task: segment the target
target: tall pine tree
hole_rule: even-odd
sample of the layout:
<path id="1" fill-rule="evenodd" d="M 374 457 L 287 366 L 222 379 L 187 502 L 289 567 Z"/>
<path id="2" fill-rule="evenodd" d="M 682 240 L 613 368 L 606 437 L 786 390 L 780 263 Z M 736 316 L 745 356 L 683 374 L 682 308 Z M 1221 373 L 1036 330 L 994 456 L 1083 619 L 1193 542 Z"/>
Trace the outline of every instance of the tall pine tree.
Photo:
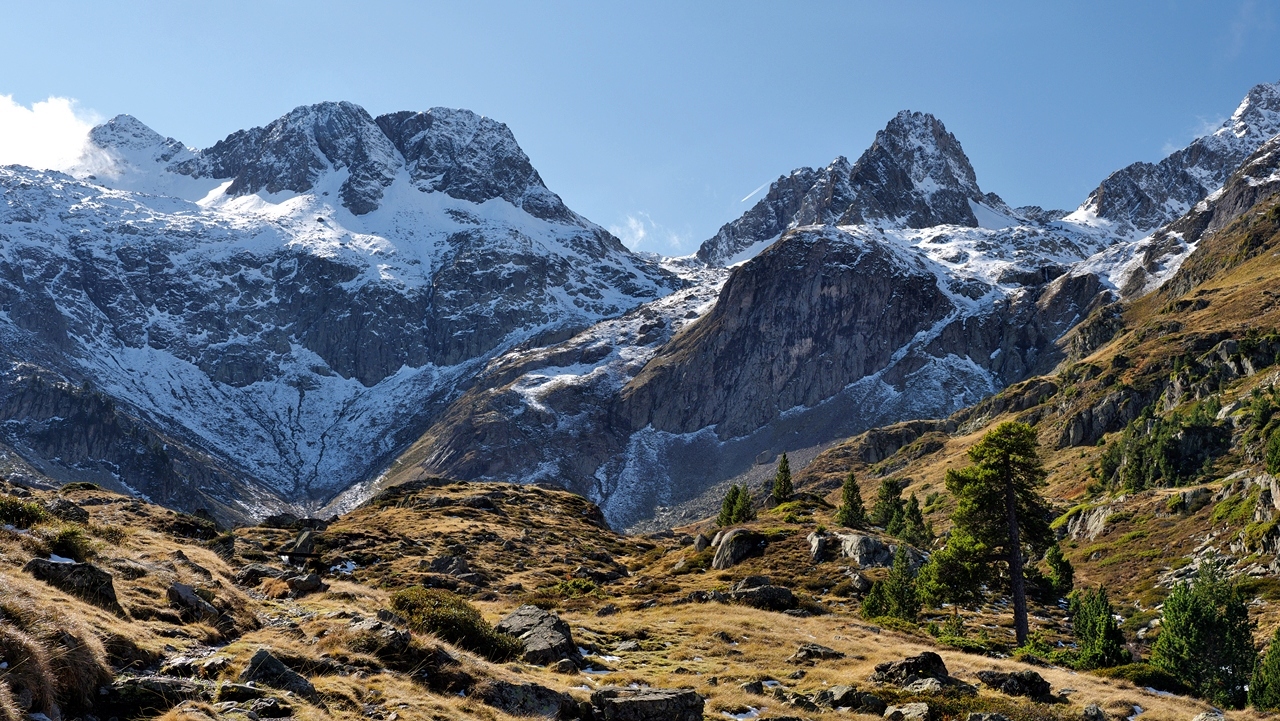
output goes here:
<path id="1" fill-rule="evenodd" d="M 1035 431 L 1027 423 L 1005 422 L 989 432 L 969 450 L 970 466 L 946 473 L 946 485 L 958 504 L 952 515 L 953 526 L 964 530 L 1006 564 L 1010 581 L 1016 638 L 1019 646 L 1026 644 L 1029 635 L 1024 568 L 1024 552 L 1038 555 L 1053 543 L 1054 537 L 1049 525 L 1049 507 L 1038 491 L 1047 475 L 1039 458 Z"/>
<path id="2" fill-rule="evenodd" d="M 835 522 L 842 527 L 851 528 L 860 528 L 866 525 L 867 519 L 865 506 L 854 474 L 851 470 L 843 482 L 841 503 L 835 515 Z"/>
<path id="3" fill-rule="evenodd" d="M 785 452 L 781 456 L 777 469 L 771 492 L 772 498 L 775 504 L 781 504 L 787 502 L 791 497 L 794 492 L 788 458 Z"/>

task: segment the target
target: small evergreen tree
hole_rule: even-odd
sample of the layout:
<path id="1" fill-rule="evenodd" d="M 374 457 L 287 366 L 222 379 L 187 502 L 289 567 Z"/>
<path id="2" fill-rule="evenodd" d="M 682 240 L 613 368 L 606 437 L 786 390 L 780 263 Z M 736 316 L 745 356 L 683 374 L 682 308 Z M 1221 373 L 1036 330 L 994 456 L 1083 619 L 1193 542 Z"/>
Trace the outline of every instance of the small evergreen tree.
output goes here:
<path id="1" fill-rule="evenodd" d="M 959 613 L 959 607 L 975 605 L 982 601 L 982 585 L 988 574 L 986 559 L 988 552 L 973 536 L 961 529 L 953 529 L 945 547 L 932 554 L 928 562 L 922 567 L 916 580 L 918 596 L 923 603 L 937 609 L 945 603 L 953 603 L 955 614 Z"/>
<path id="2" fill-rule="evenodd" d="M 868 620 L 889 615 L 889 604 L 885 590 L 884 581 L 875 581 L 861 605 L 861 615 Z"/>
<path id="3" fill-rule="evenodd" d="M 888 615 L 915 623 L 920 611 L 920 604 L 916 589 L 916 575 L 911 567 L 909 553 L 905 544 L 899 544 L 890 573 L 883 581 L 885 594 L 888 602 Z"/>
<path id="4" fill-rule="evenodd" d="M 835 516 L 835 522 L 842 527 L 857 528 L 864 526 L 867 521 L 865 506 L 854 474 L 851 470 L 843 483 L 841 504 Z"/>
<path id="5" fill-rule="evenodd" d="M 1126 648 L 1123 636 L 1115 620 L 1114 611 L 1107 597 L 1105 588 L 1099 586 L 1096 590 L 1076 592 L 1071 595 L 1069 606 L 1074 634 L 1079 651 L 1076 667 L 1083 670 L 1116 666 L 1128 663 L 1133 659 Z"/>
<path id="6" fill-rule="evenodd" d="M 735 523 L 734 516 L 738 500 L 740 489 L 738 485 L 734 484 L 730 488 L 723 499 L 721 509 L 717 519 L 717 525 L 721 527 L 726 527 Z"/>
<path id="7" fill-rule="evenodd" d="M 771 492 L 773 500 L 776 504 L 784 503 L 789 500 L 794 492 L 788 458 L 785 452 L 780 457 Z"/>
<path id="8" fill-rule="evenodd" d="M 1173 675 L 1199 696 L 1216 705 L 1227 707 L 1242 707 L 1247 699 L 1246 688 L 1254 671 L 1256 651 L 1252 643 L 1252 632 L 1243 595 L 1234 584 L 1226 580 L 1212 563 L 1203 563 L 1193 583 L 1179 582 L 1165 600 L 1160 632 L 1152 649 L 1150 664 Z"/>
<path id="9" fill-rule="evenodd" d="M 756 519 L 756 512 L 749 493 L 745 484 L 740 487 L 738 495 L 735 502 L 733 514 L 733 523 L 742 523 Z"/>
<path id="10" fill-rule="evenodd" d="M 1280 627 L 1275 632 L 1265 653 L 1257 663 L 1249 685 L 1248 700 L 1251 705 L 1260 710 L 1267 711 L 1280 710 Z"/>
<path id="11" fill-rule="evenodd" d="M 901 490 L 894 479 L 883 479 L 878 489 L 876 500 L 873 506 L 870 520 L 873 525 L 884 528 L 891 533 L 890 527 L 896 525 L 895 521 L 900 522 L 900 517 L 904 509 L 901 497 Z"/>
<path id="12" fill-rule="evenodd" d="M 911 493 L 903 511 L 900 515 L 901 520 L 900 529 L 895 535 L 907 543 L 919 547 L 925 546 L 931 542 L 933 538 L 932 528 L 924 519 L 917 497 Z"/>
<path id="13" fill-rule="evenodd" d="M 1071 593 L 1074 585 L 1074 569 L 1070 562 L 1064 556 L 1059 545 L 1055 543 L 1046 553 L 1045 558 L 1054 592 L 1059 597 L 1065 597 Z"/>
<path id="14" fill-rule="evenodd" d="M 1275 475 L 1280 475 L 1280 428 L 1276 428 L 1271 434 L 1267 444 L 1265 460 L 1268 473 Z"/>

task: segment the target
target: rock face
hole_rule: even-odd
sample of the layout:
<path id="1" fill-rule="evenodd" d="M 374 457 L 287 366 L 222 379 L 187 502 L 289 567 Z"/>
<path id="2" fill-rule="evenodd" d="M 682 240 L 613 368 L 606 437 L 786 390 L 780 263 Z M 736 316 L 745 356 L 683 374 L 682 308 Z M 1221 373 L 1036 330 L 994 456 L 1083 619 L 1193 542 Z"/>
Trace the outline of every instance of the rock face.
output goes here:
<path id="1" fill-rule="evenodd" d="M 703 716 L 704 699 L 693 690 L 641 688 L 636 689 L 613 687 L 605 687 L 593 692 L 591 696 L 591 704 L 600 710 L 600 717 L 605 721 L 701 721 Z"/>
<path id="2" fill-rule="evenodd" d="M 722 537 L 712 560 L 712 568 L 718 570 L 728 569 L 749 557 L 760 554 L 767 541 L 761 535 L 744 529 L 732 529 Z"/>
<path id="3" fill-rule="evenodd" d="M 113 578 L 111 574 L 90 563 L 57 563 L 43 559 L 32 559 L 22 569 L 39 580 L 82 599 L 123 616 L 124 612 L 120 605 L 114 587 Z"/>
<path id="4" fill-rule="evenodd" d="M 495 626 L 495 630 L 515 636 L 524 644 L 523 661 L 546 666 L 566 659 L 579 666 L 583 663 L 578 648 L 573 640 L 569 626 L 554 613 L 526 604 L 505 617 Z"/>

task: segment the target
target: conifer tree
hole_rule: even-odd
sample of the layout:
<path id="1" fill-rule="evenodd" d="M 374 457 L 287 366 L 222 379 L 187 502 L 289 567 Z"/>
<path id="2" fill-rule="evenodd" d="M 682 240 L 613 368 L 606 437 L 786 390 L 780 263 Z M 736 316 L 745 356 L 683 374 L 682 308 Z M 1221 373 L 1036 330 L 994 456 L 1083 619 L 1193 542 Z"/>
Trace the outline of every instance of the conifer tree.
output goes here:
<path id="1" fill-rule="evenodd" d="M 989 553 L 980 543 L 963 529 L 957 528 L 952 531 L 944 548 L 932 554 L 928 562 L 922 567 L 916 580 L 918 596 L 923 603 L 937 609 L 945 603 L 952 604 L 957 615 L 960 607 L 978 605 L 982 600 L 982 586 L 988 575 L 986 559 Z"/>
<path id="2" fill-rule="evenodd" d="M 1071 563 L 1065 558 L 1059 545 L 1055 543 L 1046 553 L 1045 558 L 1049 571 L 1049 578 L 1052 583 L 1055 594 L 1059 597 L 1065 597 L 1072 592 L 1074 581 L 1074 569 Z"/>
<path id="3" fill-rule="evenodd" d="M 871 512 L 870 520 L 873 525 L 884 528 L 891 533 L 890 527 L 895 525 L 895 520 L 900 521 L 900 517 L 904 509 L 901 497 L 901 490 L 896 481 L 892 479 L 883 479 L 877 491 L 877 496 Z"/>
<path id="4" fill-rule="evenodd" d="M 868 620 L 889 615 L 889 604 L 885 590 L 884 581 L 875 581 L 861 604 L 861 615 Z"/>
<path id="5" fill-rule="evenodd" d="M 835 522 L 842 527 L 851 528 L 859 528 L 866 525 L 867 519 L 865 507 L 854 473 L 850 471 L 843 483 L 841 504 L 835 516 Z"/>
<path id="6" fill-rule="evenodd" d="M 756 513 L 750 495 L 745 484 L 740 487 L 738 495 L 735 502 L 733 513 L 733 523 L 742 523 L 756 519 Z"/>
<path id="7" fill-rule="evenodd" d="M 1256 651 L 1252 643 L 1252 630 L 1243 595 L 1235 585 L 1224 578 L 1213 563 L 1202 563 L 1195 580 L 1177 584 L 1165 601 L 1160 632 L 1153 646 L 1150 663 L 1177 678 L 1197 695 L 1219 706 L 1241 708 L 1247 699 L 1246 688 L 1254 671 Z"/>
<path id="8" fill-rule="evenodd" d="M 779 504 L 787 502 L 791 497 L 794 492 L 788 458 L 785 452 L 781 456 L 773 484 L 771 494 L 775 504 Z"/>
<path id="9" fill-rule="evenodd" d="M 899 544 L 890 573 L 883 581 L 885 594 L 888 605 L 888 615 L 915 623 L 920 611 L 920 603 L 917 596 L 915 572 L 911 568 L 909 555 L 905 544 Z"/>
<path id="10" fill-rule="evenodd" d="M 1115 620 L 1114 610 L 1108 600 L 1105 588 L 1100 585 L 1096 590 L 1076 592 L 1070 596 L 1069 611 L 1079 653 L 1076 668 L 1083 670 L 1116 666 L 1128 663 L 1133 659 L 1125 646 L 1124 638 Z"/>
<path id="11" fill-rule="evenodd" d="M 1038 491 L 1047 475 L 1039 458 L 1035 430 L 1025 423 L 1004 422 L 989 432 L 969 450 L 971 466 L 946 472 L 946 486 L 958 503 L 952 515 L 953 526 L 971 535 L 1006 564 L 1009 574 L 1017 645 L 1025 645 L 1029 636 L 1023 557 L 1028 550 L 1037 555 L 1053 542 L 1053 533 L 1049 526 L 1049 507 Z"/>
<path id="12" fill-rule="evenodd" d="M 917 497 L 911 494 L 901 515 L 901 528 L 895 535 L 907 543 L 919 547 L 925 546 L 932 541 L 933 537 L 932 527 L 925 522 Z"/>
<path id="13" fill-rule="evenodd" d="M 717 519 L 717 525 L 721 527 L 727 527 L 735 522 L 734 515 L 738 500 L 739 492 L 739 486 L 735 484 L 730 487 L 723 499 L 721 509 Z"/>
<path id="14" fill-rule="evenodd" d="M 1262 658 L 1258 660 L 1249 685 L 1248 700 L 1251 705 L 1260 710 L 1267 711 L 1280 710 L 1280 628 L 1278 628 Z"/>

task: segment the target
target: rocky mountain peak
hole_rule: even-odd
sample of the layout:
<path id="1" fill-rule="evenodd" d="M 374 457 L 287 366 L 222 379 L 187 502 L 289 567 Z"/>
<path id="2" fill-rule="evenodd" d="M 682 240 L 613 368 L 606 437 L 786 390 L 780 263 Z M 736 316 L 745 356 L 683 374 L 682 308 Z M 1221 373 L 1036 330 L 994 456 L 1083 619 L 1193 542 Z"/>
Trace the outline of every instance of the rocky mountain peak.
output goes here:
<path id="1" fill-rule="evenodd" d="M 977 227 L 979 223 L 970 203 L 1004 206 L 1002 200 L 985 197 L 977 185 L 975 173 L 958 140 L 932 114 L 903 110 L 878 132 L 872 145 L 852 165 L 842 155 L 824 169 L 800 168 L 774 182 L 765 196 L 742 217 L 725 225 L 698 250 L 698 257 L 710 265 L 726 265 L 750 257 L 791 228 L 814 224 L 873 224 L 889 227 L 921 228 L 947 224 Z"/>
<path id="2" fill-rule="evenodd" d="M 1253 136 L 1265 141 L 1280 132 L 1280 82 L 1259 84 L 1251 88 L 1228 122 L 1224 124 L 1224 129 L 1228 128 L 1238 138 Z"/>
<path id="3" fill-rule="evenodd" d="M 89 139 L 92 145 L 103 150 L 133 153 L 152 151 L 158 151 L 155 156 L 156 160 L 168 162 L 185 150 L 185 146 L 174 138 L 162 136 L 131 115 L 120 114 L 106 122 L 91 129 Z"/>

